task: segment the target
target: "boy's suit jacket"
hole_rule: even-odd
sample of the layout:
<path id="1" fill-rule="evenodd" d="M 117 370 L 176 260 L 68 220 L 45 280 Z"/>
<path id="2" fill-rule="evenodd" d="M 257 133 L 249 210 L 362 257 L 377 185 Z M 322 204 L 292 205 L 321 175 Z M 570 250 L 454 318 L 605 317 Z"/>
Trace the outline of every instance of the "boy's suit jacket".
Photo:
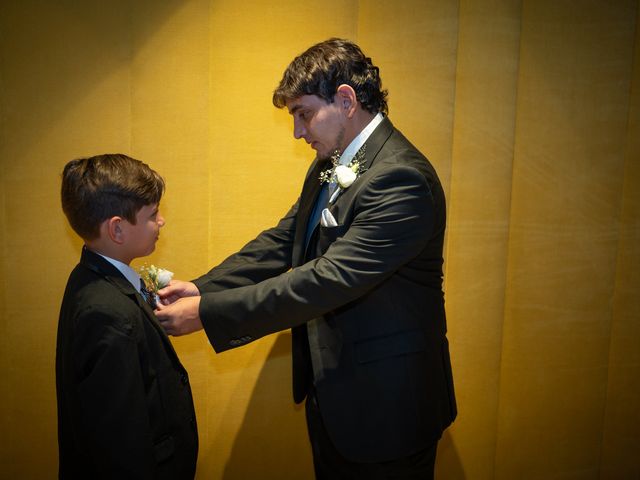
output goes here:
<path id="1" fill-rule="evenodd" d="M 79 479 L 194 479 L 198 446 L 196 419 L 188 377 L 165 333 L 157 322 L 151 309 L 127 279 L 112 264 L 84 247 L 80 262 L 71 273 L 64 295 L 59 321 L 56 359 L 60 473 L 60 478 Z"/>
<path id="2" fill-rule="evenodd" d="M 428 160 L 385 118 L 365 143 L 365 172 L 328 207 L 339 226 L 316 228 L 307 247 L 305 241 L 307 223 L 320 188 L 318 177 L 324 166 L 314 162 L 309 171 L 299 200 L 275 228 L 265 231 L 236 254 L 195 281 L 202 294 L 199 313 L 212 346 L 218 352 L 237 347 L 265 335 L 292 327 L 293 385 L 295 402 L 303 401 L 313 377 L 307 323 L 312 320 L 316 340 L 312 340 L 317 397 L 325 426 L 336 448 L 344 457 L 357 462 L 378 462 L 395 459 L 417 452 L 436 440 L 457 415 L 447 339 L 442 282 L 442 254 L 445 225 L 445 199 L 438 177 Z"/>

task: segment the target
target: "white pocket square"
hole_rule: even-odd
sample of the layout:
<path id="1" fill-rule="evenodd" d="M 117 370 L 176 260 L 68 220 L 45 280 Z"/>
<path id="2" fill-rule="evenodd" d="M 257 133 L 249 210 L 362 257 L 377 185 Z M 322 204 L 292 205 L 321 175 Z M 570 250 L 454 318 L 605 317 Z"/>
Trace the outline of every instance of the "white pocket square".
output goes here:
<path id="1" fill-rule="evenodd" d="M 320 222 L 321 226 L 326 227 L 334 227 L 338 226 L 338 225 L 335 219 L 331 213 L 328 208 L 324 208 L 322 212 L 321 213 L 321 218 Z"/>

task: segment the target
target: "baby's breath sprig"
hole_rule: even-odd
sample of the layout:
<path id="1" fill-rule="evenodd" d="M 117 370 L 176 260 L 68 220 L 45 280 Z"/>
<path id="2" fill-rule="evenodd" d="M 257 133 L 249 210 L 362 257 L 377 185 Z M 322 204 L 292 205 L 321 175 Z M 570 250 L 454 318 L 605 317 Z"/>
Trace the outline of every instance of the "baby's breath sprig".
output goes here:
<path id="1" fill-rule="evenodd" d="M 339 162 L 341 154 L 337 149 L 331 156 L 331 166 L 319 174 L 320 183 L 326 183 L 335 182 L 342 188 L 348 188 L 358 176 L 366 170 L 364 167 L 364 157 L 366 149 L 366 144 L 359 149 L 347 165 L 340 165 Z"/>
<path id="2" fill-rule="evenodd" d="M 173 272 L 151 265 L 149 266 L 145 265 L 139 268 L 139 273 L 146 285 L 146 287 L 152 294 L 156 294 L 158 290 L 168 285 L 173 276 Z"/>

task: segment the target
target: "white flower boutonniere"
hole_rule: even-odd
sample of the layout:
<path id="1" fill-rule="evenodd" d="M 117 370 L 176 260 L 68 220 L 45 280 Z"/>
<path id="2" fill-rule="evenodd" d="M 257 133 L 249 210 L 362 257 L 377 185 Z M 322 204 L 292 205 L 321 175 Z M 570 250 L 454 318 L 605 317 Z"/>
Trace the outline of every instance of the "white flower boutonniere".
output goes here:
<path id="1" fill-rule="evenodd" d="M 336 166 L 335 173 L 336 179 L 341 188 L 347 188 L 354 182 L 357 177 L 357 171 L 354 171 L 351 167 L 343 165 Z"/>
<path id="2" fill-rule="evenodd" d="M 149 266 L 144 266 L 140 268 L 139 272 L 146 285 L 149 292 L 155 295 L 161 289 L 167 286 L 173 277 L 173 272 L 165 269 L 159 268 L 154 265 Z"/>
<path id="3" fill-rule="evenodd" d="M 343 189 L 350 187 L 357 178 L 361 174 L 365 171 L 364 164 L 365 144 L 354 156 L 347 165 L 343 165 L 339 164 L 341 154 L 337 151 L 332 155 L 331 160 L 332 166 L 320 174 L 320 183 L 331 182 L 335 182 Z"/>

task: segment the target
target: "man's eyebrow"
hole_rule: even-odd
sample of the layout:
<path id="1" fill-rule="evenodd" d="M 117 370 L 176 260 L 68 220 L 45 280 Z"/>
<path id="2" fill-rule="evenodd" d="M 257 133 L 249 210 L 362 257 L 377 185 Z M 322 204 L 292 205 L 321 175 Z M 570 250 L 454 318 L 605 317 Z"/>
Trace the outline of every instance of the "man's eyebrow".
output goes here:
<path id="1" fill-rule="evenodd" d="M 300 104 L 296 104 L 298 105 L 292 106 L 294 107 L 289 110 L 289 113 L 293 115 L 294 114 L 304 106 Z"/>

